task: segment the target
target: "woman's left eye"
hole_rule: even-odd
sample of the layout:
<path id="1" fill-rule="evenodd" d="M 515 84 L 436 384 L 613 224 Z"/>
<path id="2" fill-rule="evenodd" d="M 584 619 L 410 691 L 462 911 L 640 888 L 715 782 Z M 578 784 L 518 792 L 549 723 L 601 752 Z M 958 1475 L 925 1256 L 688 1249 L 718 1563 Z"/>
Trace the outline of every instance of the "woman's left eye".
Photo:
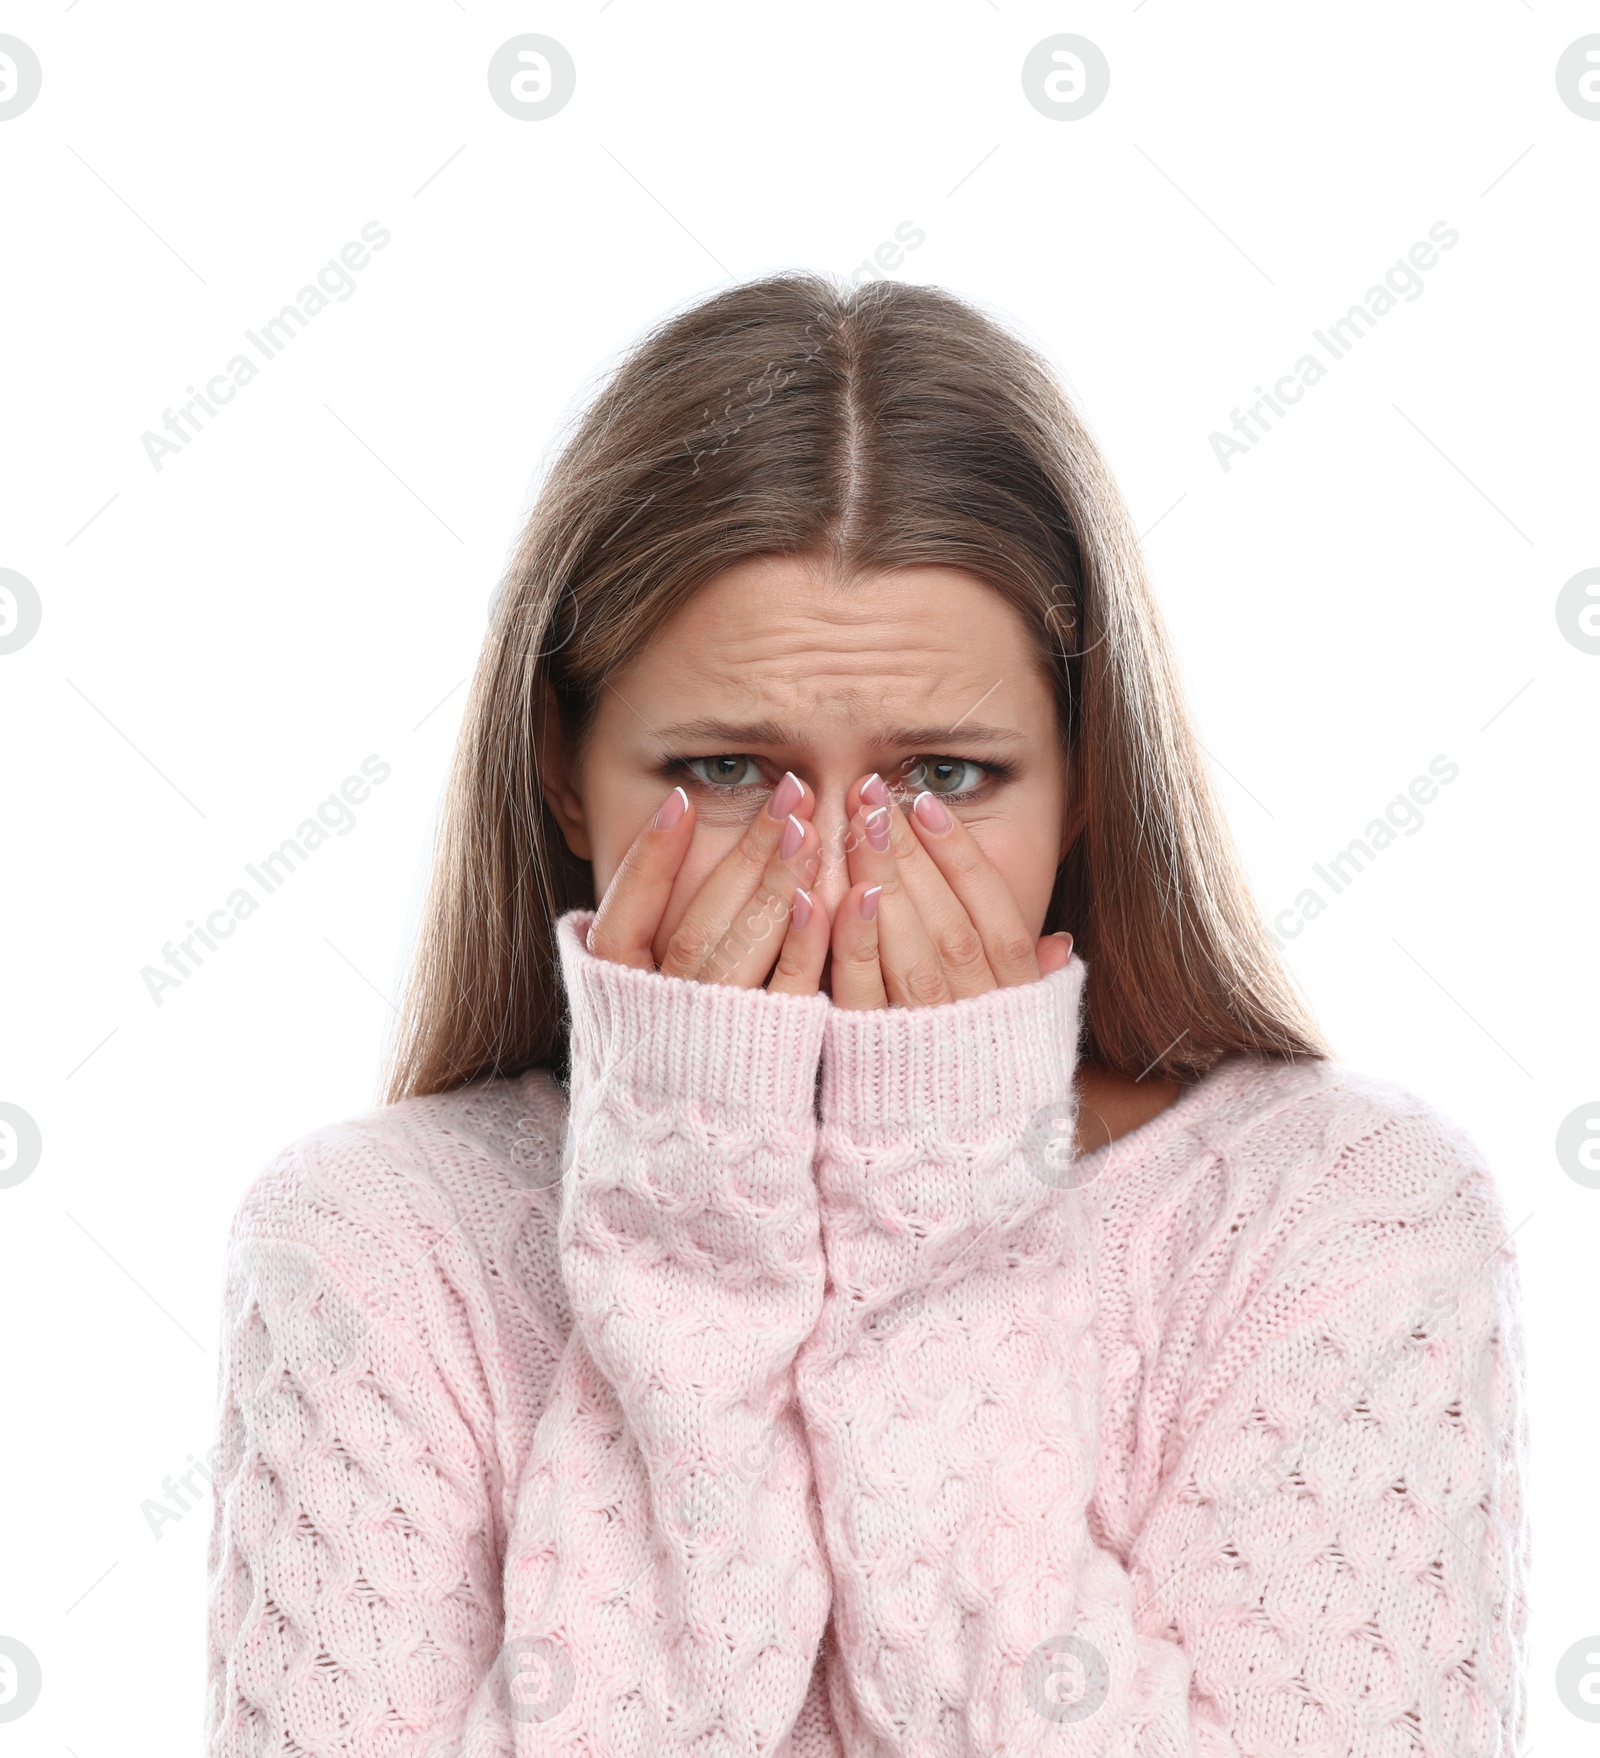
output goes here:
<path id="1" fill-rule="evenodd" d="M 969 760 L 924 758 L 916 761 L 904 774 L 901 786 L 912 792 L 929 791 L 946 797 L 974 792 L 988 776 L 984 767 Z"/>
<path id="2" fill-rule="evenodd" d="M 684 760 L 686 768 L 699 779 L 714 787 L 727 788 L 764 785 L 764 777 L 754 760 L 742 754 L 728 754 Z"/>

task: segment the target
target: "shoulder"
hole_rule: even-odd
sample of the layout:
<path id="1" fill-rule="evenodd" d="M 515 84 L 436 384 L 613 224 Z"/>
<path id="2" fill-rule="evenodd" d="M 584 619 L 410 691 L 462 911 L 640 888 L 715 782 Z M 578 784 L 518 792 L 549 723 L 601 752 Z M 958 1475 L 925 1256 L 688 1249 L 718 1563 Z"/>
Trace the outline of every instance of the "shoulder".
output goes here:
<path id="1" fill-rule="evenodd" d="M 1363 1283 L 1442 1273 L 1453 1282 L 1495 1280 L 1514 1269 L 1510 1233 L 1497 1183 L 1475 1141 L 1459 1123 L 1415 1091 L 1332 1060 L 1293 1063 L 1232 1056 L 1152 1123 L 1109 1151 L 1095 1199 L 1102 1246 L 1113 1276 L 1139 1286 L 1153 1312 L 1165 1304 L 1204 1304 L 1214 1325 L 1227 1325 L 1244 1310 L 1270 1308 L 1280 1321 Z"/>
<path id="2" fill-rule="evenodd" d="M 534 1069 L 514 1078 L 482 1080 L 448 1093 L 415 1098 L 319 1126 L 287 1144 L 256 1174 L 236 1212 L 229 1237 L 232 1258 L 256 1258 L 275 1246 L 315 1252 L 333 1269 L 346 1268 L 353 1280 L 367 1281 L 382 1268 L 428 1262 L 490 1277 L 526 1236 L 553 1261 L 566 1101 L 564 1091 L 544 1069 Z"/>
<path id="3" fill-rule="evenodd" d="M 222 1287 L 223 1367 L 231 1408 L 224 1439 L 239 1447 L 246 1427 L 268 1438 L 260 1444 L 289 1447 L 318 1425 L 354 1448 L 402 1420 L 435 1452 L 481 1472 L 501 1524 L 510 1519 L 509 1498 L 572 1326 L 556 1243 L 565 1094 L 543 1070 L 381 1108 L 318 1127 L 284 1146 L 257 1174 L 234 1215 Z"/>
<path id="4" fill-rule="evenodd" d="M 1426 1098 L 1398 1084 L 1330 1059 L 1296 1064 L 1243 1059 L 1219 1072 L 1217 1102 L 1198 1106 L 1191 1132 L 1200 1147 L 1230 1165 L 1261 1211 L 1319 1214 L 1350 1224 L 1365 1222 L 1398 1228 L 1422 1224 L 1445 1213 L 1475 1208 L 1487 1226 L 1491 1210 L 1498 1219 L 1499 1203 L 1492 1172 L 1469 1131 Z"/>
<path id="5" fill-rule="evenodd" d="M 1223 1284 L 1232 1294 L 1233 1324 L 1248 1314 L 1246 1328 L 1275 1333 L 1350 1297 L 1367 1306 L 1410 1302 L 1417 1289 L 1449 1290 L 1451 1302 L 1470 1299 L 1488 1329 L 1511 1319 L 1517 1284 L 1512 1233 L 1494 1174 L 1468 1130 L 1426 1098 L 1393 1082 L 1331 1060 L 1297 1066 L 1261 1063 L 1235 1072 L 1224 1102 L 1196 1120 L 1194 1134 L 1219 1178 L 1216 1223 L 1229 1227 Z"/>

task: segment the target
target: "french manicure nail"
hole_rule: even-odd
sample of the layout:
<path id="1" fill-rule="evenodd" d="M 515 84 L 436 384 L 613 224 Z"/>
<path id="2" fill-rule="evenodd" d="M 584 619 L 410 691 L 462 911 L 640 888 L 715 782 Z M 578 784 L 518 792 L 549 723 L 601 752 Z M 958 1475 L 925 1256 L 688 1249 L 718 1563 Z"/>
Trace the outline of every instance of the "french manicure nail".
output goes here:
<path id="1" fill-rule="evenodd" d="M 875 917 L 881 892 L 881 885 L 873 885 L 865 890 L 860 896 L 860 913 L 862 921 L 871 921 Z"/>
<path id="2" fill-rule="evenodd" d="M 804 930 L 811 917 L 813 906 L 811 898 L 803 888 L 796 888 L 792 904 L 792 929 L 797 932 Z"/>
<path id="3" fill-rule="evenodd" d="M 935 834 L 941 834 L 949 830 L 953 821 L 945 803 L 930 791 L 924 790 L 917 795 L 913 804 L 913 811 L 926 829 Z"/>
<path id="4" fill-rule="evenodd" d="M 890 814 L 888 808 L 880 806 L 865 816 L 864 825 L 870 846 L 877 852 L 887 851 L 890 846 Z"/>
<path id="5" fill-rule="evenodd" d="M 671 791 L 658 810 L 653 822 L 653 828 L 660 830 L 670 829 L 680 820 L 687 809 L 688 804 L 687 795 L 682 787 L 678 786 Z"/>
<path id="6" fill-rule="evenodd" d="M 779 821 L 791 815 L 804 796 L 804 786 L 792 772 L 786 771 L 776 788 L 767 808 L 769 816 Z"/>
<path id="7" fill-rule="evenodd" d="M 875 807 L 887 807 L 891 801 L 887 787 L 879 772 L 873 772 L 863 783 L 860 790 L 860 796 Z"/>
<path id="8" fill-rule="evenodd" d="M 781 836 L 779 854 L 782 859 L 790 859 L 798 851 L 804 838 L 804 824 L 791 814 L 788 818 Z"/>

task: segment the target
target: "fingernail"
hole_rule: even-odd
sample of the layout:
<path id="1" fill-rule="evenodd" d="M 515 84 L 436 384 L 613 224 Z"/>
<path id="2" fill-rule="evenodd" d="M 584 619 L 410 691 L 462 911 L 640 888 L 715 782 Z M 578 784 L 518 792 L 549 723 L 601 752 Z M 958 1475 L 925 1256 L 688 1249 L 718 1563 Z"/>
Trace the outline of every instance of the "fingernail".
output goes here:
<path id="1" fill-rule="evenodd" d="M 788 860 L 796 853 L 804 839 L 804 824 L 791 814 L 787 820 L 780 841 L 780 858 Z"/>
<path id="2" fill-rule="evenodd" d="M 862 921 L 871 921 L 875 917 L 881 892 L 881 885 L 873 885 L 860 895 L 860 913 Z"/>
<path id="3" fill-rule="evenodd" d="M 1065 943 L 1066 950 L 1069 958 L 1074 944 L 1074 937 L 1070 932 L 1064 931 L 1057 931 L 1057 937 L 1061 938 Z"/>
<path id="4" fill-rule="evenodd" d="M 798 932 L 805 928 L 811 916 L 813 905 L 808 893 L 802 888 L 796 888 L 792 905 L 792 928 Z"/>
<path id="5" fill-rule="evenodd" d="M 934 834 L 941 834 L 949 830 L 953 821 L 952 817 L 944 803 L 930 791 L 924 790 L 917 795 L 913 804 L 913 810 L 924 827 Z"/>
<path id="6" fill-rule="evenodd" d="M 779 821 L 791 815 L 804 796 L 804 786 L 794 774 L 786 771 L 776 788 L 767 808 L 770 817 Z"/>
<path id="7" fill-rule="evenodd" d="M 879 773 L 873 772 L 863 783 L 860 790 L 860 796 L 875 807 L 887 807 L 891 801 L 887 787 Z"/>
<path id="8" fill-rule="evenodd" d="M 884 852 L 890 848 L 890 814 L 888 808 L 880 806 L 865 816 L 864 825 L 870 846 L 877 852 Z"/>
<path id="9" fill-rule="evenodd" d="M 653 821 L 653 828 L 662 830 L 671 828 L 681 819 L 688 806 L 687 795 L 682 787 L 678 786 L 671 791 L 659 809 Z"/>

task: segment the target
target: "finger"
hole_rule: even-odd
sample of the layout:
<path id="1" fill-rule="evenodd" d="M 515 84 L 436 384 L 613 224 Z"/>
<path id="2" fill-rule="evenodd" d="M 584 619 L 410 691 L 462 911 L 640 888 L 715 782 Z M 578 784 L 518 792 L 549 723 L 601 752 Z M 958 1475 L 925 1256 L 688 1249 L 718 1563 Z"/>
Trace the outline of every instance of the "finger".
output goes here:
<path id="1" fill-rule="evenodd" d="M 889 1005 L 879 954 L 879 906 L 882 891 L 874 882 L 866 881 L 853 885 L 840 902 L 833 918 L 831 944 L 832 957 L 831 998 L 835 1006 L 855 1010 L 883 1008 Z"/>
<path id="2" fill-rule="evenodd" d="M 759 987 L 772 971 L 793 923 L 793 901 L 798 890 L 814 881 L 821 855 L 819 834 L 812 823 L 791 814 L 782 829 L 779 842 L 756 889 L 736 913 L 725 934 L 696 974 L 696 979 L 747 988 Z"/>
<path id="3" fill-rule="evenodd" d="M 886 833 L 897 864 L 898 884 L 920 923 L 927 944 L 931 945 L 940 970 L 939 981 L 926 984 L 930 1002 L 982 994 L 997 986 L 988 962 L 983 940 L 964 907 L 920 845 L 905 816 L 888 795 L 879 776 L 874 775 L 862 785 L 862 800 L 887 800 L 867 814 L 865 825 L 870 838 L 874 821 Z M 900 947 L 894 931 L 901 917 L 891 910 L 888 959 L 895 969 L 905 971 L 907 985 L 914 993 L 923 985 L 915 964 L 902 968 Z M 911 958 L 920 960 L 923 941 L 919 940 Z"/>
<path id="4" fill-rule="evenodd" d="M 683 787 L 676 787 L 668 794 L 651 822 L 636 836 L 607 888 L 589 932 L 589 950 L 597 956 L 639 968 L 654 969 L 652 945 L 676 877 L 692 839 L 695 811 Z"/>
<path id="5" fill-rule="evenodd" d="M 985 965 L 1001 987 L 1036 981 L 1041 974 L 1035 950 L 1035 936 L 1024 919 L 1010 887 L 966 825 L 930 790 L 918 793 L 906 822 L 908 835 L 917 843 L 929 870 L 939 878 L 938 892 L 949 898 L 982 946 Z M 936 941 L 944 949 L 950 936 L 960 951 L 969 952 L 956 921 L 940 896 L 924 897 L 925 868 L 907 858 L 907 885 L 916 895 Z"/>
<path id="6" fill-rule="evenodd" d="M 767 987 L 769 992 L 808 995 L 818 994 L 821 976 L 830 946 L 830 923 L 826 912 L 807 890 L 797 887 L 792 898 L 790 923 Z"/>
<path id="7" fill-rule="evenodd" d="M 892 848 L 892 820 L 897 814 L 894 806 L 872 806 L 863 798 L 846 841 L 852 883 L 878 884 L 882 888 L 877 911 L 879 959 L 890 1004 L 906 1006 L 939 1005 L 955 998 L 940 955 L 904 882 L 903 868 Z"/>
<path id="8" fill-rule="evenodd" d="M 659 969 L 665 974 L 695 978 L 724 941 L 733 922 L 760 886 L 791 817 L 806 821 L 814 808 L 814 797 L 798 778 L 787 771 L 763 808 L 758 811 L 736 843 L 709 874 L 659 951 Z"/>
<path id="9" fill-rule="evenodd" d="M 1048 976 L 1065 967 L 1070 961 L 1074 937 L 1066 931 L 1058 931 L 1038 938 L 1036 956 L 1040 977 Z"/>
<path id="10" fill-rule="evenodd" d="M 951 994 L 957 997 L 984 993 L 997 986 L 998 978 L 989 957 L 989 945 L 966 903 L 955 894 L 913 830 L 911 819 L 894 804 L 880 775 L 873 774 L 861 784 L 861 798 L 890 807 L 891 845 L 899 861 L 902 885 L 915 906 L 940 959 Z M 1025 934 L 1024 926 L 1012 903 L 1018 934 Z M 1002 898 L 1009 898 L 1009 890 L 995 873 Z M 1027 935 L 1026 953 L 1031 960 L 1032 938 Z M 1026 967 L 1033 978 L 1039 973 L 1030 963 Z"/>

